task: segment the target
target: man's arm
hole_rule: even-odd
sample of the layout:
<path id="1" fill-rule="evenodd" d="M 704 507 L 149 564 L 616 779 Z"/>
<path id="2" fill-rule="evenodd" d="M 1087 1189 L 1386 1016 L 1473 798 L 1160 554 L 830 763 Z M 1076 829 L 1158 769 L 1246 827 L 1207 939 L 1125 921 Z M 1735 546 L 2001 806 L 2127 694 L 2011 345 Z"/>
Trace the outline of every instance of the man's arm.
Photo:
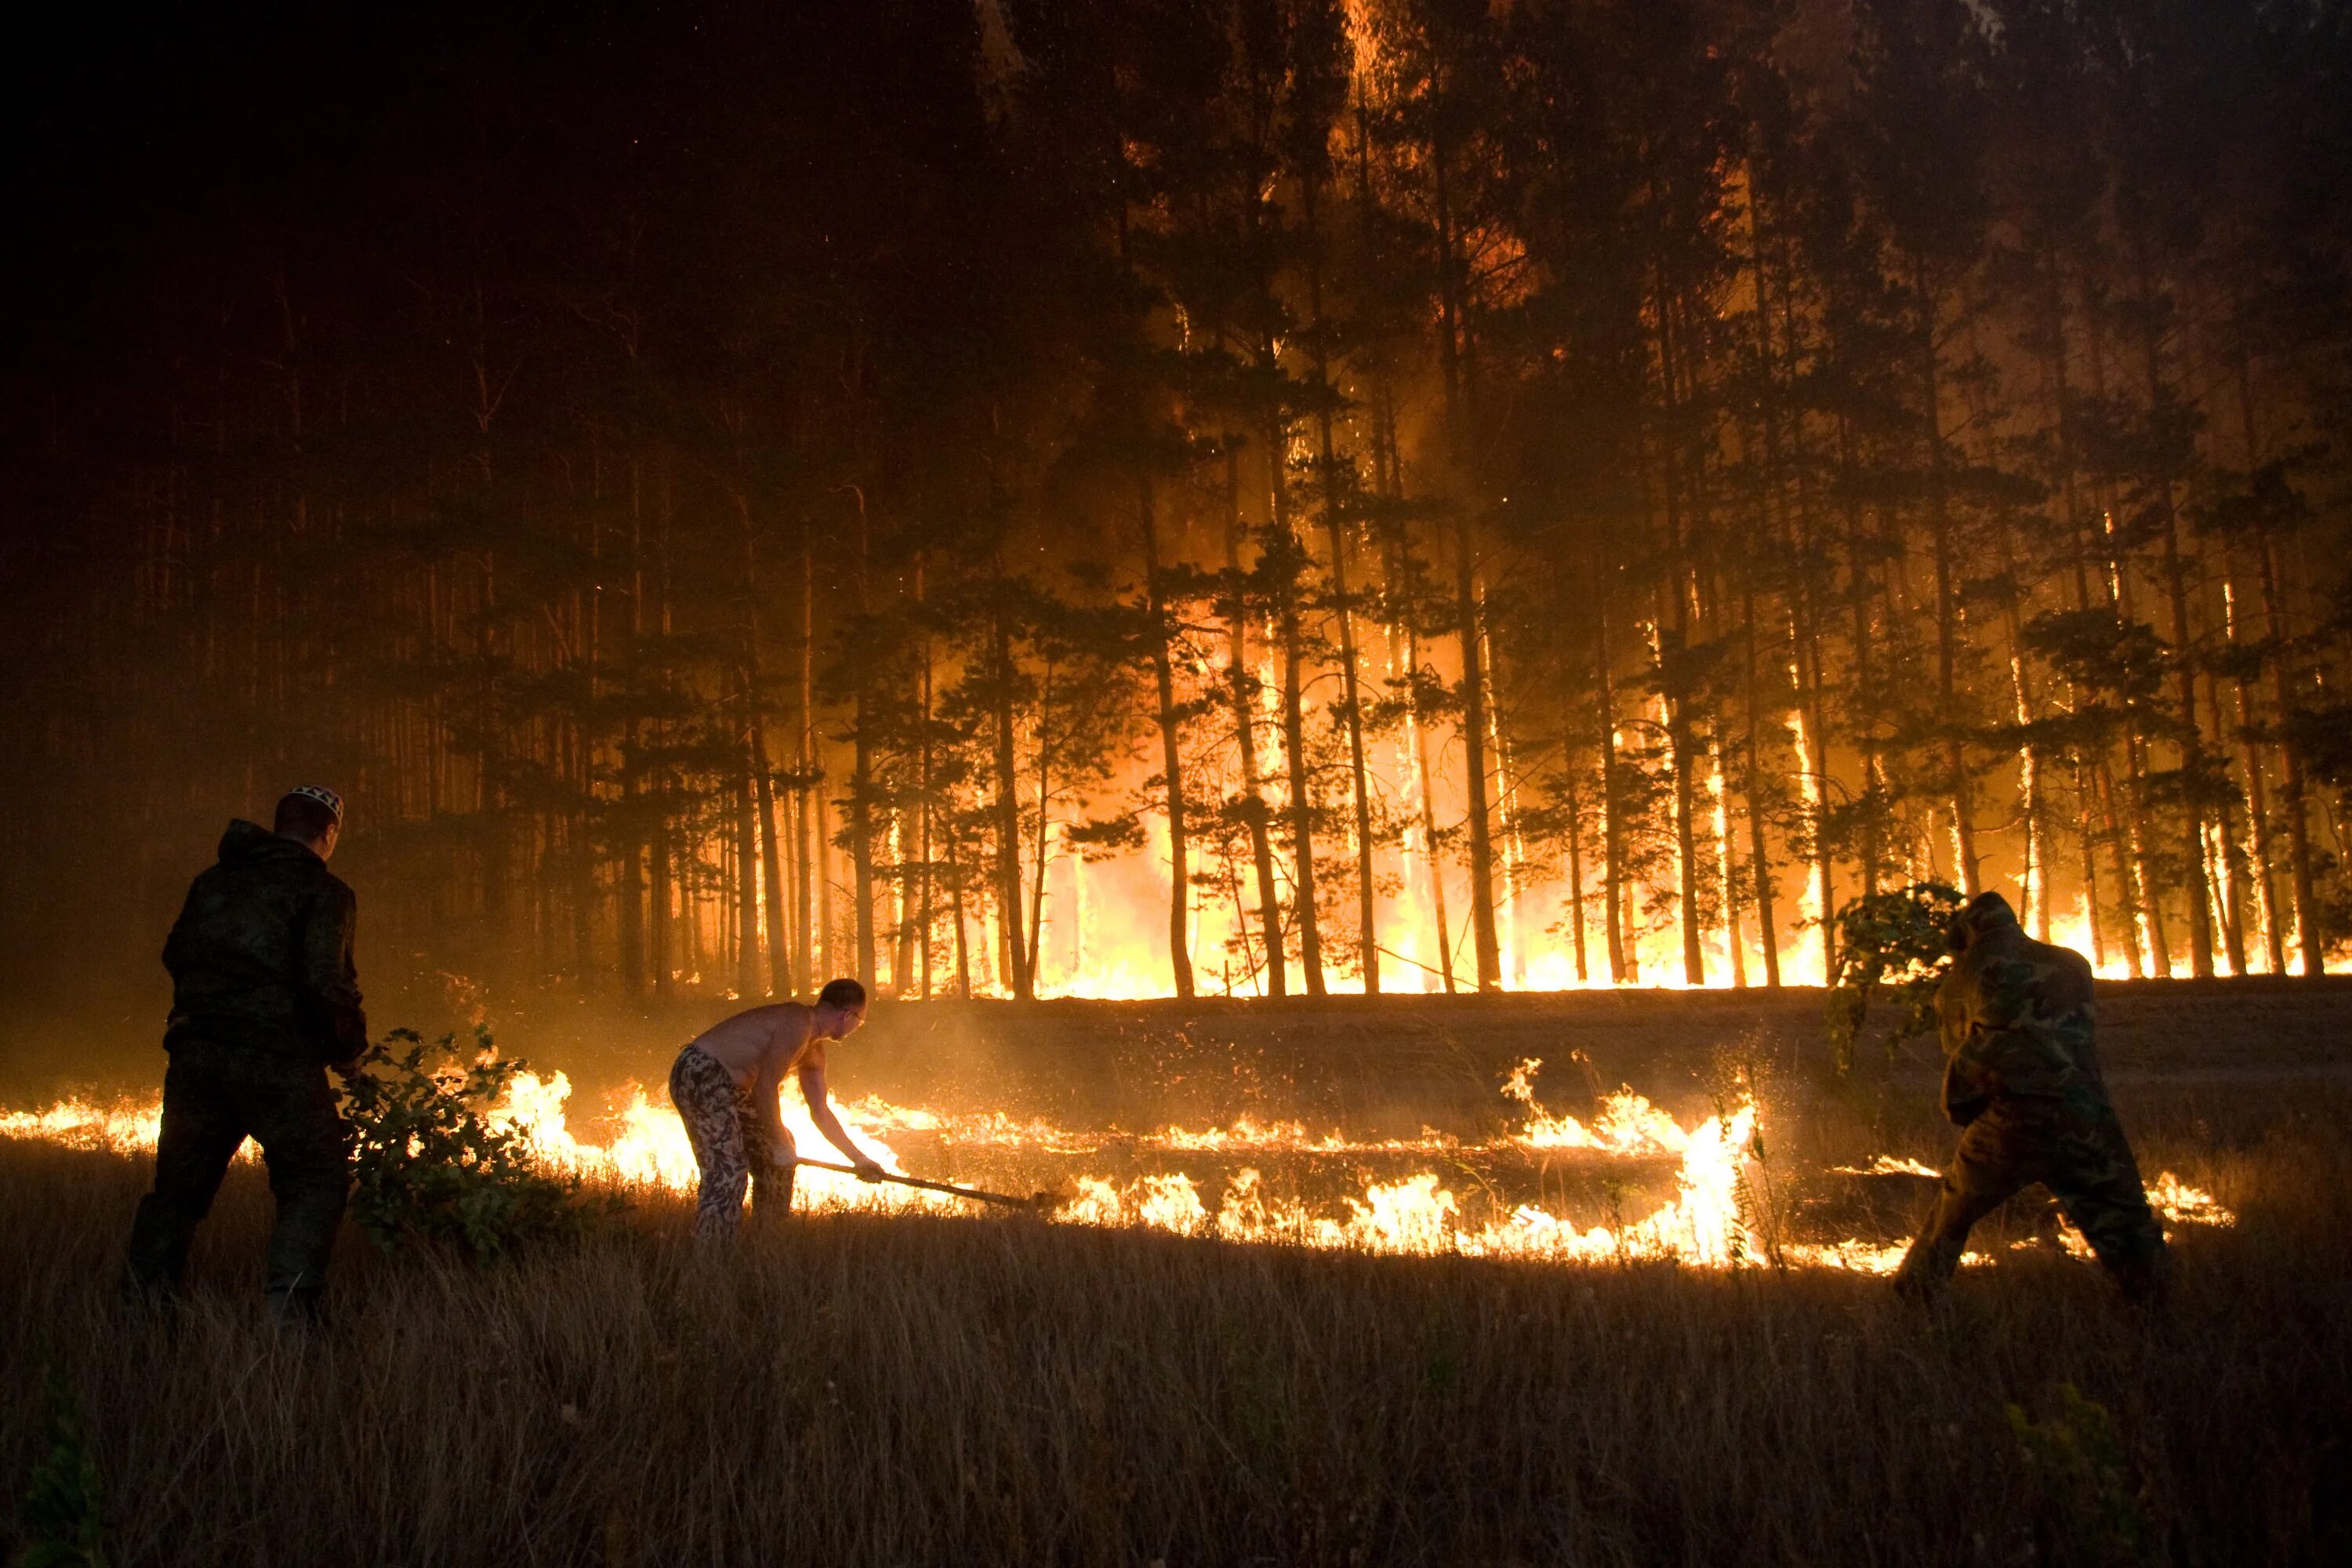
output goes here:
<path id="1" fill-rule="evenodd" d="M 843 1128 L 830 1102 L 824 1054 L 820 1047 L 800 1068 L 799 1080 L 811 1119 L 826 1139 L 856 1165 L 861 1177 L 871 1182 L 882 1173 L 879 1164 L 856 1145 Z"/>
<path id="2" fill-rule="evenodd" d="M 353 1062 L 367 1049 L 368 1032 L 353 954 L 356 911 L 356 899 L 348 887 L 335 880 L 320 894 L 303 926 L 300 954 L 301 982 L 326 1037 L 320 1044 L 321 1057 L 340 1067 Z"/>
<path id="3" fill-rule="evenodd" d="M 1992 1091 L 1980 1074 L 1956 1055 L 1948 1061 L 1940 1093 L 1940 1103 L 1948 1121 L 1957 1126 L 1967 1127 L 1981 1116 L 1990 1104 Z"/>
<path id="4" fill-rule="evenodd" d="M 793 1142 L 782 1124 L 780 1101 L 784 1064 L 791 1055 L 790 1049 L 772 1047 L 768 1054 L 762 1058 L 752 1091 L 752 1099 L 761 1116 L 772 1158 L 780 1161 L 786 1158 Z"/>

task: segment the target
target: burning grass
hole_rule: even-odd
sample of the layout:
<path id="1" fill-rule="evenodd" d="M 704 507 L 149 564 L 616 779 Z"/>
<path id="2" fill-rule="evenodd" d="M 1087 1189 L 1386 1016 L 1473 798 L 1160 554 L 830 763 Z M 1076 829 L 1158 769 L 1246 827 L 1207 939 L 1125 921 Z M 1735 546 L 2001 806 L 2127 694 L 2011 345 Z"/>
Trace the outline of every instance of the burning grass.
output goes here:
<path id="1" fill-rule="evenodd" d="M 1886 1273 L 1900 1260 L 1903 1238 L 1881 1223 L 1872 1237 L 1840 1229 L 1839 1178 L 1937 1178 L 1934 1167 L 1886 1154 L 1823 1173 L 1774 1171 L 1748 1070 L 1733 1069 L 1713 1112 L 1684 1123 L 1629 1088 L 1599 1096 L 1590 1121 L 1546 1110 L 1534 1090 L 1539 1058 L 1518 1061 L 1500 1087 L 1521 1118 L 1498 1135 L 1471 1141 L 1425 1129 L 1419 1139 L 1359 1139 L 1277 1120 L 1195 1130 L 1171 1126 L 1142 1135 L 1071 1130 L 1006 1116 L 941 1113 L 870 1098 L 843 1109 L 843 1123 L 867 1153 L 894 1173 L 903 1165 L 885 1136 L 925 1141 L 924 1167 L 979 1163 L 992 1184 L 1021 1191 L 1040 1181 L 1061 1187 L 1060 1217 L 1094 1226 L 1153 1228 L 1195 1237 L 1394 1254 L 1449 1254 L 1570 1264 L 1664 1260 L 1712 1268 L 1801 1265 Z M 553 1170 L 624 1190 L 691 1191 L 698 1178 L 691 1152 L 675 1115 L 631 1085 L 596 1130 L 574 1129 L 568 1079 L 518 1073 L 489 1118 Z M 109 1109 L 69 1100 L 38 1112 L 0 1112 L 0 1133 L 131 1153 L 152 1147 L 160 1116 L 154 1105 L 129 1102 Z M 801 1173 L 804 1197 L 821 1206 L 960 1212 L 961 1199 L 896 1184 L 869 1185 L 813 1166 Z M 2234 1215 L 2210 1194 L 2163 1171 L 2149 1194 L 2168 1226 L 2232 1224 Z M 798 1099 L 787 1094 L 782 1109 L 801 1149 L 829 1153 Z M 2051 1238 L 2085 1258 L 2089 1248 L 2070 1226 L 2047 1226 Z"/>
<path id="2" fill-rule="evenodd" d="M 249 1283 L 268 1208 L 258 1171 L 240 1166 L 198 1248 L 198 1295 L 172 1331 L 117 1310 L 110 1293 L 121 1233 L 146 1172 L 134 1156 L 0 1142 L 0 1311 L 5 1314 L 0 1466 L 13 1494 L 34 1458 L 45 1361 L 77 1392 L 124 1563 L 1237 1562 L 1920 1563 L 2325 1560 L 2349 1545 L 2343 1409 L 2352 1394 L 2352 1246 L 2335 1213 L 2352 1175 L 2352 1143 L 2308 1121 L 2251 1140 L 2166 1147 L 2241 1223 L 2180 1232 L 2181 1290 L 2167 1317 L 2140 1321 L 2087 1268 L 2038 1251 L 1971 1273 L 1942 1318 L 1906 1310 L 1874 1280 L 1827 1270 L 1709 1269 L 1652 1262 L 1578 1267 L 1255 1246 L 1015 1219 L 820 1211 L 759 1236 L 730 1267 L 698 1268 L 685 1247 L 685 1198 L 657 1187 L 588 1247 L 478 1272 L 348 1248 L 335 1324 L 290 1351 L 264 1337 Z"/>

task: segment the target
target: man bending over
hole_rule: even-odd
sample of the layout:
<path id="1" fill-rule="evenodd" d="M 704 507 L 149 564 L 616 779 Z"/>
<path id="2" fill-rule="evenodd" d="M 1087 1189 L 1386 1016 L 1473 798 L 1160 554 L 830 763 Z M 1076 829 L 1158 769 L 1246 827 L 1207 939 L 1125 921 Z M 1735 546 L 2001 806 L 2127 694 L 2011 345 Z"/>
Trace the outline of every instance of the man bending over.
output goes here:
<path id="1" fill-rule="evenodd" d="M 882 1168 L 849 1138 L 831 1106 L 826 1083 L 826 1046 L 857 1029 L 865 1016 L 867 996 L 857 979 L 836 978 L 824 984 L 814 1006 L 788 1002 L 754 1008 L 723 1020 L 684 1047 L 673 1067 L 668 1085 L 700 1170 L 696 1237 L 701 1247 L 726 1247 L 736 1236 L 748 1185 L 755 1184 L 756 1212 L 779 1217 L 790 1212 L 796 1150 L 780 1114 L 780 1094 L 786 1076 L 796 1073 L 813 1122 L 868 1182 L 879 1177 Z"/>

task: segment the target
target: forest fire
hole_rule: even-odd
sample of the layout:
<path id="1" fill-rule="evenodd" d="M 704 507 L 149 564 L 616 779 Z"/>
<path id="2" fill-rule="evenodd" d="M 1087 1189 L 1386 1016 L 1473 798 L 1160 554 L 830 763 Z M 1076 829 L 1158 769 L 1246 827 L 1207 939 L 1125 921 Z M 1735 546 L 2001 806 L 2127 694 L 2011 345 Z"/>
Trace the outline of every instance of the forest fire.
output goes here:
<path id="1" fill-rule="evenodd" d="M 1714 1268 L 1770 1264 L 1887 1273 L 1903 1255 L 1898 1242 L 1791 1238 L 1772 1209 L 1771 1184 L 1791 1179 L 1760 1160 L 1760 1109 L 1748 1099 L 1685 1124 L 1627 1089 L 1602 1097 L 1591 1122 L 1547 1111 L 1533 1097 L 1533 1058 L 1512 1072 L 1504 1091 L 1526 1114 L 1507 1133 L 1479 1141 L 1427 1132 L 1420 1139 L 1355 1140 L 1337 1131 L 1314 1135 L 1301 1122 L 1239 1120 L 1221 1128 L 1167 1127 L 1150 1132 L 1084 1131 L 998 1115 L 944 1114 L 869 1097 L 840 1107 L 845 1128 L 889 1173 L 905 1173 L 886 1133 L 919 1135 L 940 1152 L 978 1152 L 1031 1175 L 1057 1174 L 1067 1194 L 1055 1213 L 1071 1223 L 1151 1227 L 1206 1238 L 1390 1254 L 1443 1253 L 1570 1264 L 1665 1260 Z M 675 1112 L 634 1085 L 622 1090 L 600 1139 L 572 1130 L 568 1075 L 519 1074 L 490 1120 L 520 1134 L 549 1166 L 616 1186 L 691 1191 L 698 1177 L 693 1155 Z M 1323 1203 L 1273 1190 L 1336 1162 L 1343 1187 L 1350 1161 L 1368 1155 L 1441 1157 L 1479 1184 L 1498 1172 L 1561 1153 L 1673 1167 L 1672 1194 L 1645 1214 L 1587 1225 L 1540 1203 L 1469 1202 L 1435 1169 L 1369 1179 Z M 0 1136 L 130 1153 L 152 1151 L 161 1117 L 158 1105 L 62 1100 L 40 1111 L 0 1111 Z M 797 1176 L 804 1203 L 825 1207 L 958 1212 L 959 1200 L 805 1167 Z M 2167 1226 L 2230 1226 L 2235 1216 L 2207 1194 L 2165 1171 L 2148 1187 L 2150 1201 Z M 1189 1155 L 1241 1156 L 1249 1162 L 1215 1177 L 1161 1168 L 1120 1180 L 1088 1172 L 1087 1161 L 1115 1147 L 1167 1163 Z M 1882 1154 L 1866 1164 L 1834 1168 L 1830 1175 L 1937 1177 L 1932 1166 Z M 797 1098 L 786 1097 L 783 1120 L 802 1150 L 824 1148 Z M 2063 1235 L 2071 1250 L 2085 1250 L 2071 1229 Z"/>

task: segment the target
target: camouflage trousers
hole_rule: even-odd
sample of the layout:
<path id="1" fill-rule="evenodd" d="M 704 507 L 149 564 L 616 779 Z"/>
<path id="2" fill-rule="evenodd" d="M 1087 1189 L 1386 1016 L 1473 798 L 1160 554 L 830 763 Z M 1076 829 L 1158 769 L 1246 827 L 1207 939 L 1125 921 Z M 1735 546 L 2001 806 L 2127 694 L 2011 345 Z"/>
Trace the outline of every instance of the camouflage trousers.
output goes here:
<path id="1" fill-rule="evenodd" d="M 1936 1207 L 1910 1248 L 1897 1275 L 1897 1284 L 1915 1289 L 1940 1288 L 1951 1279 L 1973 1226 L 2017 1192 L 2036 1183 L 2045 1185 L 2126 1293 L 2143 1300 L 2161 1293 L 2169 1261 L 2161 1227 L 2149 1207 L 2134 1155 L 2113 1111 L 2091 1117 L 2051 1100 L 2000 1097 L 1966 1129 L 1945 1174 Z"/>
<path id="2" fill-rule="evenodd" d="M 772 1148 L 766 1117 L 718 1061 L 698 1048 L 689 1046 L 676 1058 L 668 1087 L 695 1154 L 699 1173 L 696 1235 L 699 1247 L 723 1247 L 735 1240 L 748 1188 L 754 1195 L 755 1215 L 778 1218 L 790 1212 L 795 1177 L 789 1132 L 780 1152 Z"/>
<path id="3" fill-rule="evenodd" d="M 192 1038 L 173 1047 L 165 1077 L 153 1188 L 139 1204 L 128 1248 L 127 1284 L 132 1294 L 151 1298 L 174 1295 L 182 1284 L 194 1232 L 207 1215 L 233 1156 L 249 1135 L 260 1146 L 277 1210 L 266 1259 L 266 1287 L 274 1296 L 314 1299 L 322 1285 L 349 1189 L 349 1135 L 325 1068 L 318 1063 Z"/>

